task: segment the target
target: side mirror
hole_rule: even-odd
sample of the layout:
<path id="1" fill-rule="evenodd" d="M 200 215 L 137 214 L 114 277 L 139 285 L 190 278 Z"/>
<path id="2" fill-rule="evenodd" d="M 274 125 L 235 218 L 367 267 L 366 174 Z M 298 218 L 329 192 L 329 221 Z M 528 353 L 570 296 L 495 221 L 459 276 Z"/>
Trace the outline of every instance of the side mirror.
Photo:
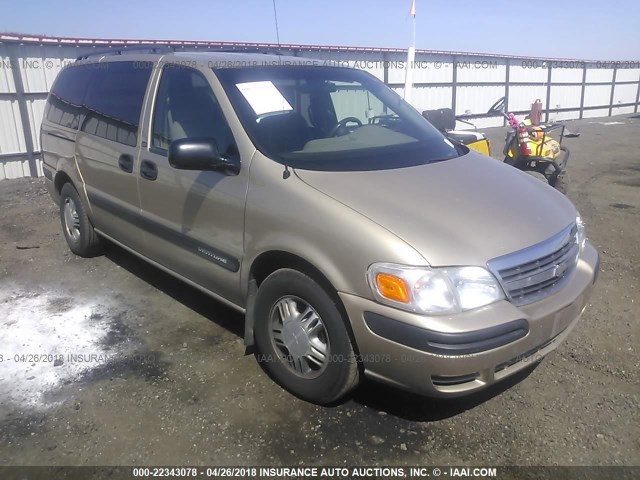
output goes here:
<path id="1" fill-rule="evenodd" d="M 168 158 L 169 163 L 173 168 L 185 170 L 212 171 L 218 171 L 233 175 L 237 175 L 240 171 L 240 162 L 225 158 L 220 155 L 215 140 L 208 138 L 186 138 L 172 141 L 169 147 Z"/>

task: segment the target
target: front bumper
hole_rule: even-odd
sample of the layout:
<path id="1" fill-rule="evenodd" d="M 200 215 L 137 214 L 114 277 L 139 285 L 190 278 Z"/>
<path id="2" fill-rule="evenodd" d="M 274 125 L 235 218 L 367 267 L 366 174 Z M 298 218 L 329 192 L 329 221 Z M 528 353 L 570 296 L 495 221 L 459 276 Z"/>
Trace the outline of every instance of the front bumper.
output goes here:
<path id="1" fill-rule="evenodd" d="M 428 317 L 398 310 L 355 295 L 340 293 L 354 332 L 361 361 L 368 377 L 427 396 L 445 397 L 458 396 L 474 392 L 499 381 L 536 362 L 553 350 L 566 338 L 579 319 L 587 303 L 597 276 L 599 261 L 598 252 L 587 242 L 572 277 L 562 289 L 548 298 L 518 308 L 505 300 L 479 309 L 450 316 Z"/>

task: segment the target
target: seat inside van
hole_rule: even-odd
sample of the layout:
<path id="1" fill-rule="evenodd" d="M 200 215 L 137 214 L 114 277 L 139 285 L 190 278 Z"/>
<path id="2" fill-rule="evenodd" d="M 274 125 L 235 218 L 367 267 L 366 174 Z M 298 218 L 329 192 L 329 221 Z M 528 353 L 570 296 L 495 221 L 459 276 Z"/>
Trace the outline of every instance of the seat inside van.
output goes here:
<path id="1" fill-rule="evenodd" d="M 216 104 L 213 94 L 209 88 L 195 88 L 191 85 L 192 79 L 191 75 L 176 76 L 172 78 L 169 88 L 169 95 L 167 113 L 167 118 L 171 140 L 184 138 L 211 137 L 212 126 L 224 122 L 223 118 L 217 118 L 220 112 Z"/>
<path id="2" fill-rule="evenodd" d="M 261 133 L 259 137 L 268 143 L 268 147 L 272 150 L 281 153 L 297 151 L 302 150 L 305 144 L 313 137 L 312 130 L 307 124 L 303 117 L 299 113 L 294 111 L 282 113 L 277 113 L 265 116 L 259 119 L 258 124 L 258 128 Z"/>
<path id="3" fill-rule="evenodd" d="M 442 109 L 430 110 L 426 110 L 422 112 L 423 117 L 427 119 L 435 128 L 442 132 L 450 130 L 454 130 L 456 125 L 455 115 L 452 109 L 448 108 L 440 108 Z"/>

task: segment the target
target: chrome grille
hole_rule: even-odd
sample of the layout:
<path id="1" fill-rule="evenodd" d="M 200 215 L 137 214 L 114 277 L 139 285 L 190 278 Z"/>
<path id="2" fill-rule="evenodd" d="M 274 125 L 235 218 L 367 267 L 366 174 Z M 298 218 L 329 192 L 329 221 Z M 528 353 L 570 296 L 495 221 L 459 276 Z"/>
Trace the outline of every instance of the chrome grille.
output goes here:
<path id="1" fill-rule="evenodd" d="M 574 223 L 555 236 L 545 241 L 523 250 L 494 259 L 488 262 L 489 268 L 501 284 L 509 300 L 516 305 L 524 305 L 543 299 L 561 288 L 564 283 L 574 270 L 579 252 L 579 247 L 577 237 L 577 228 Z"/>

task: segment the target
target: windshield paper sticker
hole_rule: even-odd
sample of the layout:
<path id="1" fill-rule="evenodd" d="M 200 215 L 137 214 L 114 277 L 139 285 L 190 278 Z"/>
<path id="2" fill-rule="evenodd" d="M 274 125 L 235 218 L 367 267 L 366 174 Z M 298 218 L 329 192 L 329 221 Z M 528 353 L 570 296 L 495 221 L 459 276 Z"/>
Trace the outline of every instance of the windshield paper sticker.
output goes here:
<path id="1" fill-rule="evenodd" d="M 271 81 L 259 81 L 255 82 L 249 82 L 236 84 L 238 88 L 257 115 L 268 113 L 291 111 L 292 107 L 285 98 Z"/>

